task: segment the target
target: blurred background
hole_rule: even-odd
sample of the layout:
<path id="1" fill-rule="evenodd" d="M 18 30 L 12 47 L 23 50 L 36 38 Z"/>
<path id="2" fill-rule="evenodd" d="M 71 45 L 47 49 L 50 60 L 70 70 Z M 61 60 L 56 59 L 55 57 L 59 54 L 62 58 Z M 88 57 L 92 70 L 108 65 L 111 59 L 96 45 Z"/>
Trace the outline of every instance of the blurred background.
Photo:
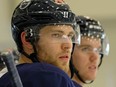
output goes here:
<path id="1" fill-rule="evenodd" d="M 107 34 L 108 38 L 109 36 L 110 47 L 110 51 L 109 55 L 104 57 L 102 65 L 99 70 L 96 80 L 91 84 L 89 84 L 84 87 L 116 87 L 116 67 L 115 69 L 116 64 L 116 60 L 115 56 L 116 50 L 116 39 L 115 41 L 116 35 L 116 9 L 115 11 L 116 5 L 116 0 L 65 0 L 70 6 L 73 11 L 74 12 L 78 15 L 81 15 L 90 16 L 90 17 L 100 21 Z M 11 22 L 11 16 L 13 11 L 16 6 L 21 0 L 1 0 L 0 3 L 0 51 L 3 51 L 4 49 L 11 48 L 16 48 L 15 44 L 12 38 L 11 31 L 10 20 Z"/>

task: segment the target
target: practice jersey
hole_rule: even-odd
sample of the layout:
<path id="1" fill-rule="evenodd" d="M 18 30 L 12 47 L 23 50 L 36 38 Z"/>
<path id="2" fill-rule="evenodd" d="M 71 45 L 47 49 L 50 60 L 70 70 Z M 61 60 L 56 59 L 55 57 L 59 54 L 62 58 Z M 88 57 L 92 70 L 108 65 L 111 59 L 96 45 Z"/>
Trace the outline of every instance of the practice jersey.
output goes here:
<path id="1" fill-rule="evenodd" d="M 17 67 L 21 80 L 23 84 L 23 87 L 75 87 L 72 81 L 65 72 L 58 68 L 52 65 L 44 63 L 27 63 L 23 64 L 17 65 Z M 9 73 L 7 73 L 1 77 L 0 80 L 0 87 L 12 87 L 12 83 Z"/>

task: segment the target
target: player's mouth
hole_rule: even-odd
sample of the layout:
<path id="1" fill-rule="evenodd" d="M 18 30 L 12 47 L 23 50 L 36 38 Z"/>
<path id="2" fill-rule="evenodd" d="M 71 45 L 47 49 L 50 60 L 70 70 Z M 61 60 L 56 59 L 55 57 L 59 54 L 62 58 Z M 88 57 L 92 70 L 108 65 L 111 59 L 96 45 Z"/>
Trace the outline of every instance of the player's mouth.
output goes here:
<path id="1" fill-rule="evenodd" d="M 68 61 L 69 60 L 69 56 L 66 55 L 58 57 L 63 61 Z"/>
<path id="2" fill-rule="evenodd" d="M 95 65 L 92 65 L 88 67 L 89 70 L 93 72 L 95 72 L 97 68 Z"/>

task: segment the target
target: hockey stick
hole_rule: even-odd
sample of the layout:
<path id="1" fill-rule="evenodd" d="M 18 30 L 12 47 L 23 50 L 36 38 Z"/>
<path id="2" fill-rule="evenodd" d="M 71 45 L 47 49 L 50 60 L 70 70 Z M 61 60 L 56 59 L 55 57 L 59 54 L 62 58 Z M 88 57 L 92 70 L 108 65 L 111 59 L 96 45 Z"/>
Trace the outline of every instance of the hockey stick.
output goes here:
<path id="1" fill-rule="evenodd" d="M 11 76 L 11 80 L 13 81 L 13 87 L 23 87 L 21 80 L 16 67 L 14 60 L 13 51 L 5 51 L 7 52 L 2 52 L 1 55 L 1 57 L 5 63 L 5 64 L 7 67 L 8 71 Z"/>

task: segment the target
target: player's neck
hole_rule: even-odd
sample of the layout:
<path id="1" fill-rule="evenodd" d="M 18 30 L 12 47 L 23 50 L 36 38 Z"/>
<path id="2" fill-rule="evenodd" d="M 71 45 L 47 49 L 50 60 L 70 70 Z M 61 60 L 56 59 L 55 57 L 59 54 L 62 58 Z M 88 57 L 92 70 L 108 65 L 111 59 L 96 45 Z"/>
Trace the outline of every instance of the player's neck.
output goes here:
<path id="1" fill-rule="evenodd" d="M 32 61 L 30 59 L 23 55 L 21 55 L 19 59 L 19 64 L 26 63 L 32 63 Z"/>
<path id="2" fill-rule="evenodd" d="M 74 73 L 74 75 L 72 79 L 74 81 L 78 84 L 82 86 L 83 87 L 84 85 L 84 83 L 78 79 L 76 75 Z"/>

